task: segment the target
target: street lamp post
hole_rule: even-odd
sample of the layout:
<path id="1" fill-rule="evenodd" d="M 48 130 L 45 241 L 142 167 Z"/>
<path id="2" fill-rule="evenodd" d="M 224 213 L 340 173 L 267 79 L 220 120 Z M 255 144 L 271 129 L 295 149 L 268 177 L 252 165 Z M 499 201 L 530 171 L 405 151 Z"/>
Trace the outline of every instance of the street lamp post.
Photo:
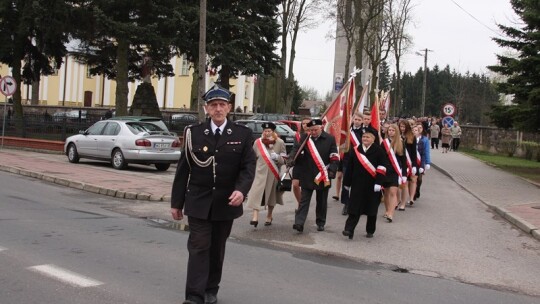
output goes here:
<path id="1" fill-rule="evenodd" d="M 424 56 L 424 61 L 423 80 L 422 97 L 421 110 L 421 117 L 425 117 L 425 101 L 426 97 L 427 77 L 427 57 L 428 51 L 433 51 L 426 48 L 427 49 L 421 50 L 425 53 L 416 52 L 416 54 L 420 56 Z"/>

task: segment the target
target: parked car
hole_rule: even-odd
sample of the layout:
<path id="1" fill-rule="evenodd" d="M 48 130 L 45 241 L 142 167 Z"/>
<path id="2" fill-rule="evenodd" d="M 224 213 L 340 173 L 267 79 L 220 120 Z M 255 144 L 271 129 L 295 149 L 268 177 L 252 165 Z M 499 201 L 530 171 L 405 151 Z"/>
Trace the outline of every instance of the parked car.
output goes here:
<path id="1" fill-rule="evenodd" d="M 293 131 L 298 132 L 298 131 L 301 127 L 301 121 L 285 120 L 279 120 L 279 122 L 281 122 L 289 126 Z"/>
<path id="2" fill-rule="evenodd" d="M 247 119 L 250 120 L 255 120 L 270 121 L 275 122 L 273 121 L 288 120 L 298 120 L 300 116 L 296 115 L 289 114 L 269 113 L 257 113 Z"/>
<path id="3" fill-rule="evenodd" d="M 71 163 L 78 163 L 80 158 L 85 158 L 110 161 L 114 169 L 125 169 L 129 163 L 144 164 L 149 165 L 153 163 L 158 171 L 166 171 L 172 163 L 176 163 L 180 157 L 180 143 L 176 133 L 170 132 L 160 118 L 127 116 L 98 121 L 86 130 L 67 138 L 64 147 L 64 152 Z"/>
<path id="4" fill-rule="evenodd" d="M 290 127 L 283 123 L 275 121 L 272 122 L 276 124 L 276 132 L 285 143 L 287 154 L 291 151 L 294 144 L 295 138 L 295 133 Z M 254 140 L 261 137 L 263 129 L 262 124 L 267 121 L 257 120 L 238 120 L 235 122 L 248 126 L 253 132 L 253 138 Z"/>
<path id="5" fill-rule="evenodd" d="M 85 121 L 87 117 L 87 111 L 85 110 L 69 110 L 71 111 L 59 112 L 53 113 L 52 118 L 53 121 L 58 122 L 62 122 L 65 120 L 64 119 L 68 121 L 74 121 L 79 120 L 79 118 L 83 121 Z"/>

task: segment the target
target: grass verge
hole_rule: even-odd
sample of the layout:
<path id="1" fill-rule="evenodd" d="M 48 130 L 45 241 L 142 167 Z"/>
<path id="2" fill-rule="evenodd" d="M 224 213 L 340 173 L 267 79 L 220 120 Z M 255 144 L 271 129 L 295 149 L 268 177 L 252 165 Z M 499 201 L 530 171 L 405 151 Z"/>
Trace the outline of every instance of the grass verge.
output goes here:
<path id="1" fill-rule="evenodd" d="M 493 166 L 501 169 L 510 173 L 514 174 L 532 181 L 540 185 L 540 162 L 528 160 L 516 157 L 509 157 L 500 155 L 490 154 L 491 153 L 475 150 L 464 150 L 463 152 L 467 154 L 483 161 Z"/>

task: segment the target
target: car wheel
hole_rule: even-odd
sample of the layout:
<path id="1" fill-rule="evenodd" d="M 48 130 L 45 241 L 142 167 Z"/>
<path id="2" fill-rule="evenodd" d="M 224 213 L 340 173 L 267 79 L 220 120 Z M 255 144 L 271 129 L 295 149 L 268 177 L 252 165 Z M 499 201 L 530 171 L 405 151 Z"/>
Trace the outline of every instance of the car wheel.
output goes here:
<path id="1" fill-rule="evenodd" d="M 79 157 L 75 144 L 71 143 L 68 147 L 68 152 L 67 154 L 69 162 L 74 163 L 78 163 L 80 158 Z"/>
<path id="2" fill-rule="evenodd" d="M 122 170 L 126 168 L 127 167 L 127 163 L 125 159 L 121 150 L 119 149 L 115 149 L 113 152 L 111 161 L 113 168 L 120 170 Z"/>
<path id="3" fill-rule="evenodd" d="M 168 170 L 168 169 L 170 166 L 170 164 L 168 163 L 156 163 L 155 166 L 158 171 L 164 171 Z"/>

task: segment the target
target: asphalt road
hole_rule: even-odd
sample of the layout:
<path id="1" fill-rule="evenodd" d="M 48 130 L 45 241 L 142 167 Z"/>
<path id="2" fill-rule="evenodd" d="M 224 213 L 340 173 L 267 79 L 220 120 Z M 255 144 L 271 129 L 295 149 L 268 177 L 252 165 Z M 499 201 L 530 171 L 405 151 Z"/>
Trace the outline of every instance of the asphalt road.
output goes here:
<path id="1" fill-rule="evenodd" d="M 128 200 L 117 200 L 0 172 L 0 302 L 4 304 L 35 303 L 181 303 L 183 298 L 187 252 L 186 248 L 187 232 L 166 229 L 154 222 L 113 212 L 124 205 L 135 203 Z M 462 283 L 455 280 L 392 271 L 392 267 L 306 250 L 290 249 L 273 246 L 268 242 L 233 240 L 228 245 L 224 276 L 219 297 L 220 304 L 264 303 L 540 303 L 539 298 Z"/>

